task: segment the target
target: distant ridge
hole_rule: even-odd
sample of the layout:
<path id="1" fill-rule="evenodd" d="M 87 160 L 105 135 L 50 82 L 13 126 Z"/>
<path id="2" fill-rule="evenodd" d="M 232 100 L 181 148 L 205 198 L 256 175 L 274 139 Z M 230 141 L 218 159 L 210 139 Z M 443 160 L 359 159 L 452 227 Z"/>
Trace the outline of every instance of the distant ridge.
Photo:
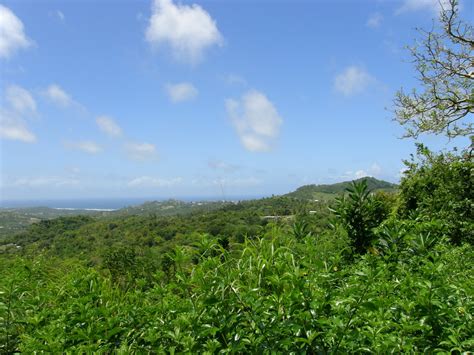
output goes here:
<path id="1" fill-rule="evenodd" d="M 316 184 L 302 186 L 290 193 L 283 196 L 300 199 L 329 199 L 334 197 L 334 195 L 342 193 L 351 186 L 351 181 L 342 182 L 333 184 L 314 185 Z M 393 184 L 389 182 L 371 177 L 359 178 L 353 181 L 360 181 L 365 180 L 367 183 L 369 191 L 379 190 L 392 191 L 397 190 L 397 185 Z"/>

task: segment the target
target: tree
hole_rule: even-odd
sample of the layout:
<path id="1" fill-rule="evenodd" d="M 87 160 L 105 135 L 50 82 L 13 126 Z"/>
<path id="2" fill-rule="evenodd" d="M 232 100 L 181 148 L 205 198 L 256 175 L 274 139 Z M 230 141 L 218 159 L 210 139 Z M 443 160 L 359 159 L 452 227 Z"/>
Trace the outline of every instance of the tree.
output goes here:
<path id="1" fill-rule="evenodd" d="M 474 129 L 472 118 L 474 111 L 474 58 L 472 54 L 474 50 L 473 26 L 459 19 L 459 13 L 458 0 L 449 0 L 448 6 L 440 12 L 440 28 L 429 31 L 418 29 L 422 37 L 421 41 L 417 41 L 414 46 L 409 48 L 418 75 L 417 77 L 423 89 L 422 93 L 414 89 L 408 94 L 402 89 L 397 92 L 394 101 L 395 120 L 406 128 L 405 137 L 417 138 L 419 134 L 424 133 L 444 134 L 450 138 L 461 136 L 472 136 Z"/>
<path id="2" fill-rule="evenodd" d="M 443 227 L 442 232 L 451 239 L 452 243 L 459 244 L 465 242 L 474 244 L 474 162 L 468 153 L 458 155 L 451 152 L 438 154 L 432 152 L 422 144 L 417 144 L 417 154 L 405 162 L 407 168 L 401 181 L 397 211 L 398 216 L 403 219 L 410 219 L 434 221 L 439 221 Z"/>
<path id="3" fill-rule="evenodd" d="M 334 209 L 330 209 L 335 215 L 338 221 L 346 231 L 351 241 L 355 252 L 359 254 L 365 253 L 370 245 L 374 237 L 373 230 L 376 227 L 387 217 L 390 206 L 385 207 L 380 197 L 377 197 L 368 190 L 367 180 L 363 179 L 358 181 L 352 181 L 350 187 L 346 189 L 347 193 L 341 197 L 337 198 Z"/>

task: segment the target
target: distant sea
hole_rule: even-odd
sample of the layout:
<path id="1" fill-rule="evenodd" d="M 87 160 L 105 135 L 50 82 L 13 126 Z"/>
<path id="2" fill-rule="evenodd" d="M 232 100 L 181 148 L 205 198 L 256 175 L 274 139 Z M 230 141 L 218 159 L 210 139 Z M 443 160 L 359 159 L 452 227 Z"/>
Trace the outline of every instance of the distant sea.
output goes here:
<path id="1" fill-rule="evenodd" d="M 170 199 L 170 198 L 156 197 L 145 197 L 141 198 L 105 198 L 83 199 L 73 199 L 29 200 L 0 200 L 0 208 L 16 208 L 39 207 L 46 207 L 62 209 L 78 209 L 101 210 L 113 210 L 120 209 L 125 207 L 139 205 L 151 201 L 165 201 Z M 189 202 L 198 201 L 222 201 L 223 197 L 180 197 L 178 198 L 171 198 L 172 199 Z M 228 201 L 246 200 L 264 197 L 262 196 L 228 196 L 224 199 Z"/>

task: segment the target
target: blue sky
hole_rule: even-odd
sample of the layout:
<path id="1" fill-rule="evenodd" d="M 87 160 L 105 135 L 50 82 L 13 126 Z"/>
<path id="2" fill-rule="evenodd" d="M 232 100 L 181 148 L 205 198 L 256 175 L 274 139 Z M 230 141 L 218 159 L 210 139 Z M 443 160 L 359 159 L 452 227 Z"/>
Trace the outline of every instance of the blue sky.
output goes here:
<path id="1" fill-rule="evenodd" d="M 162 197 L 268 195 L 288 192 L 304 184 L 337 182 L 367 175 L 396 182 L 405 159 L 415 150 L 413 140 L 400 140 L 403 130 L 391 120 L 390 106 L 395 92 L 401 87 L 410 89 L 418 85 L 404 47 L 418 37 L 414 27 L 430 28 L 439 8 L 438 0 L 308 1 L 131 1 L 3 1 L 0 6 L 1 126 L 1 200 L 17 199 L 131 197 Z M 421 137 L 433 150 L 445 149 L 464 141 L 447 143 L 443 137 Z M 474 3 L 464 1 L 461 14 L 474 14 Z"/>

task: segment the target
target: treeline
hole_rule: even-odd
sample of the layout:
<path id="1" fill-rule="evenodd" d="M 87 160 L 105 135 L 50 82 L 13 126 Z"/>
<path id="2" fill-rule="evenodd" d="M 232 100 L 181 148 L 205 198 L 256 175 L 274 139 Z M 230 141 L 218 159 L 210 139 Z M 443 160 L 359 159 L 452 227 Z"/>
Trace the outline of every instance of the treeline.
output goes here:
<path id="1" fill-rule="evenodd" d="M 434 154 L 419 145 L 418 155 L 410 161 L 397 193 L 371 192 L 365 181 L 354 182 L 344 196 L 328 204 L 285 198 L 272 198 L 226 206 L 220 210 L 179 217 L 135 216 L 119 219 L 101 220 L 89 217 L 61 218 L 36 224 L 12 242 L 18 245 L 0 256 L 0 350 L 6 352 L 66 352 L 181 352 L 196 353 L 243 352 L 258 353 L 281 352 L 313 353 L 342 352 L 464 352 L 474 349 L 474 265 L 473 164 L 471 154 Z"/>

